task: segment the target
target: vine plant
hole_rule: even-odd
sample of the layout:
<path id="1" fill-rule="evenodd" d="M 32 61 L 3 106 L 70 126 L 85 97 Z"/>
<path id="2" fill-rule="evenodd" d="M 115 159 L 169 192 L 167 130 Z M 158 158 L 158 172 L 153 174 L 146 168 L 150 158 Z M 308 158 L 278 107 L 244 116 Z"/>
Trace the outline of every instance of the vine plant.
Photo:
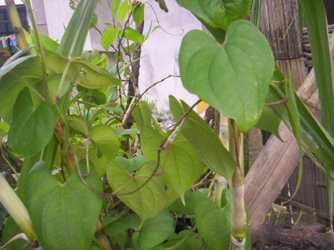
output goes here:
<path id="1" fill-rule="evenodd" d="M 273 102 L 284 98 L 289 89 L 273 91 L 271 85 L 275 68 L 273 54 L 265 38 L 255 26 L 247 20 L 251 4 L 251 0 L 177 0 L 178 4 L 188 10 L 203 23 L 209 32 L 197 30 L 189 32 L 183 39 L 179 54 L 180 74 L 184 87 L 200 98 L 192 107 L 170 96 L 170 109 L 175 122 L 171 128 L 163 129 L 152 114 L 151 105 L 143 100 L 143 96 L 154 86 L 173 76 L 169 76 L 155 83 L 141 94 L 138 89 L 138 63 L 140 59 L 140 47 L 147 37 L 143 32 L 144 5 L 138 1 L 112 0 L 111 12 L 113 20 L 103 31 L 97 29 L 95 11 L 97 0 L 71 1 L 74 13 L 60 44 L 37 32 L 32 14 L 33 31 L 28 34 L 29 47 L 24 48 L 6 62 L 0 70 L 0 96 L 1 138 L 8 151 L 22 161 L 15 194 L 1 175 L 0 200 L 11 216 L 6 222 L 2 237 L 6 249 L 32 249 L 39 246 L 46 250 L 75 250 L 118 249 L 149 250 L 250 249 L 250 240 L 244 201 L 244 175 L 242 149 L 243 133 L 256 126 L 267 129 L 267 120 L 262 114 L 268 114 L 267 98 Z M 208 103 L 229 119 L 229 149 L 225 148 L 218 135 L 194 110 L 200 99 Z M 106 53 L 82 52 L 89 28 L 95 28 L 102 35 L 100 44 L 114 56 L 111 61 Z M 207 175 L 214 175 L 226 178 L 228 185 L 221 191 L 215 184 Z M 164 11 L 168 11 L 165 1 L 157 1 Z M 27 7 L 31 10 L 30 1 L 26 0 Z M 288 100 L 295 102 L 293 93 Z M 290 105 L 289 112 L 296 106 Z"/>

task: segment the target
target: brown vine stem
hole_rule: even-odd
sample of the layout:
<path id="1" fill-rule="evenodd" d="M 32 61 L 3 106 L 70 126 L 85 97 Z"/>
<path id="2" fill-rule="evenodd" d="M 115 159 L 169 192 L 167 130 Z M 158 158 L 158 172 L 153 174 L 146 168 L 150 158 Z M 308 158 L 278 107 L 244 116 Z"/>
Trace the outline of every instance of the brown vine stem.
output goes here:
<path id="1" fill-rule="evenodd" d="M 169 75 L 155 82 L 145 89 L 141 94 L 134 96 L 134 97 L 128 107 L 128 108 L 124 114 L 121 125 L 123 128 L 127 123 L 133 111 L 137 104 L 138 104 L 145 94 L 147 94 L 151 89 L 170 78 L 177 78 L 180 76 L 174 75 Z"/>
<path id="2" fill-rule="evenodd" d="M 128 192 L 123 193 L 119 193 L 119 194 L 115 193 L 115 195 L 122 196 L 130 195 L 135 193 L 139 191 L 146 186 L 147 183 L 151 181 L 153 177 L 157 174 L 158 171 L 160 166 L 161 156 L 162 151 L 163 151 L 168 148 L 171 143 L 174 139 L 177 132 L 180 127 L 182 126 L 186 119 L 193 110 L 201 101 L 202 100 L 199 100 L 193 104 L 186 113 L 184 113 L 180 119 L 176 122 L 172 130 L 169 131 L 166 137 L 160 145 L 157 151 L 157 156 L 155 168 L 153 169 L 152 173 L 140 186 L 133 190 Z"/>

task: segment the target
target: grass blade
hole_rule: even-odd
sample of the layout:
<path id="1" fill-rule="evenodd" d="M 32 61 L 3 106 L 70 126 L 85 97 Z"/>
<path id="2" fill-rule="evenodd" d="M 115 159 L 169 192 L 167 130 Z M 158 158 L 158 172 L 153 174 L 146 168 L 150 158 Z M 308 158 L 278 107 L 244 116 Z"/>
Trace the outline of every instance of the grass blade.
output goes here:
<path id="1" fill-rule="evenodd" d="M 94 15 L 97 2 L 97 0 L 81 0 L 72 17 L 67 27 L 64 35 L 61 41 L 59 52 L 63 55 L 69 57 L 76 57 L 80 56 L 83 50 L 86 39 L 93 15 Z"/>

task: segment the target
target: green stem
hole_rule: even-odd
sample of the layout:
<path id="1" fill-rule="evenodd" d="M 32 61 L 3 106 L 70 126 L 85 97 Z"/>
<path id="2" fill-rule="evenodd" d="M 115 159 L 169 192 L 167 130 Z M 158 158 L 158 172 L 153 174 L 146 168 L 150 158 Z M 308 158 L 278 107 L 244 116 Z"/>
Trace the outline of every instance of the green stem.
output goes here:
<path id="1" fill-rule="evenodd" d="M 42 91 L 43 95 L 47 101 L 49 95 L 48 94 L 47 75 L 46 58 L 44 49 L 41 43 L 39 35 L 36 21 L 33 13 L 32 6 L 30 0 L 26 0 L 24 1 L 27 8 L 28 14 L 31 21 L 33 27 L 33 31 L 34 35 L 38 48 L 40 55 L 42 65 L 43 77 Z"/>
<path id="2" fill-rule="evenodd" d="M 243 140 L 243 136 L 237 126 L 233 120 L 229 120 L 229 149 L 234 158 L 236 164 L 236 168 L 232 180 L 232 231 L 230 245 L 230 250 L 244 250 L 246 241 L 246 215 L 244 193 L 244 173 Z"/>

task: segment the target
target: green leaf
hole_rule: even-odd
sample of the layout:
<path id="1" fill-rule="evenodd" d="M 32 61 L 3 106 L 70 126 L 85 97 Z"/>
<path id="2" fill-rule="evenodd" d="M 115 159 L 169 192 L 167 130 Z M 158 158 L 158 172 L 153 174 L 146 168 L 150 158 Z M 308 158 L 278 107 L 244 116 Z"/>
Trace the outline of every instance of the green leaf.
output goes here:
<path id="1" fill-rule="evenodd" d="M 269 87 L 274 70 L 274 58 L 270 47 L 264 36 L 254 25 L 247 21 L 237 21 L 229 26 L 224 44 L 221 46 L 209 35 L 201 31 L 193 31 L 188 33 L 182 42 L 180 54 L 180 69 L 182 81 L 186 89 L 195 94 L 221 112 L 226 116 L 235 120 L 242 131 L 246 131 L 256 125 L 260 117 L 263 110 Z"/>
<path id="2" fill-rule="evenodd" d="M 128 15 L 129 15 L 132 8 L 132 6 L 129 2 L 129 0 L 123 0 L 123 1 L 120 5 L 118 11 L 117 16 L 120 22 L 124 22 Z"/>
<path id="3" fill-rule="evenodd" d="M 135 7 L 133 11 L 133 18 L 135 22 L 137 27 L 138 27 L 143 23 L 144 19 L 144 14 L 145 8 L 144 4 L 138 3 Z"/>
<path id="4" fill-rule="evenodd" d="M 191 188 L 194 183 L 199 179 L 204 172 L 205 168 L 203 164 L 197 155 L 197 153 L 191 144 L 181 135 L 177 135 L 176 139 L 170 144 L 166 150 L 162 151 L 161 158 L 161 166 L 164 172 L 166 180 L 169 186 L 173 188 L 180 196 L 183 196 L 186 191 Z"/>
<path id="5" fill-rule="evenodd" d="M 174 141 L 164 150 L 160 154 L 160 167 L 162 168 L 164 175 L 164 180 L 168 186 L 181 196 L 193 185 L 196 180 L 198 180 L 203 173 L 205 169 L 192 145 L 181 135 L 177 135 Z M 145 103 L 141 103 L 135 111 L 133 115 L 140 130 L 141 140 L 142 144 L 141 145 L 145 159 L 149 160 L 156 164 L 157 164 L 157 157 L 160 146 L 166 137 L 165 133 L 160 128 L 152 116 L 152 113 L 149 106 Z"/>
<path id="6" fill-rule="evenodd" d="M 116 157 L 115 160 L 120 165 L 126 167 L 127 170 L 131 172 L 135 171 L 139 169 L 145 165 L 145 164 L 149 162 L 141 155 L 135 157 L 130 159 L 122 157 Z"/>
<path id="7" fill-rule="evenodd" d="M 136 122 L 136 123 L 140 130 L 141 138 L 142 143 L 141 146 L 145 159 L 153 161 L 156 161 L 157 157 L 157 152 L 166 135 L 167 134 L 163 131 L 161 129 L 154 118 L 153 119 L 151 108 L 147 102 L 141 102 L 136 108 L 133 113 L 133 116 Z"/>
<path id="8" fill-rule="evenodd" d="M 268 132 L 280 138 L 279 133 L 279 127 L 281 120 L 277 116 L 269 107 L 265 107 L 261 116 L 256 126 L 256 127 L 260 129 Z"/>
<path id="9" fill-rule="evenodd" d="M 228 249 L 229 247 L 231 228 L 231 211 L 229 205 L 222 208 L 217 208 L 215 204 L 210 200 L 206 194 L 197 192 L 195 193 L 191 193 L 186 202 L 188 202 L 188 206 L 190 206 L 194 209 L 195 215 L 195 219 L 198 230 L 200 234 L 203 238 L 207 244 L 210 250 L 217 250 Z"/>
<path id="10" fill-rule="evenodd" d="M 293 133 L 296 138 L 298 144 L 301 149 L 302 147 L 302 141 L 301 122 L 299 113 L 295 94 L 292 83 L 291 78 L 290 79 L 286 81 L 285 88 L 285 92 L 288 99 L 287 107 L 288 113 L 289 118 Z"/>
<path id="11" fill-rule="evenodd" d="M 30 94 L 29 89 L 25 88 L 19 95 L 15 104 L 12 124 L 9 132 L 8 139 L 9 146 L 17 153 L 26 157 L 31 156 L 41 151 L 49 142 L 52 138 L 57 117 L 57 115 L 54 107 L 46 103 L 41 103 L 36 109 L 33 105 L 32 99 Z"/>
<path id="12" fill-rule="evenodd" d="M 200 21 L 209 26 L 213 28 L 219 28 L 227 31 L 228 26 L 234 21 L 247 17 L 250 8 L 251 0 L 196 0 L 177 0 L 178 4 L 192 12 Z"/>
<path id="13" fill-rule="evenodd" d="M 163 175 L 155 174 L 150 181 L 143 186 L 143 185 L 152 174 L 155 169 L 155 165 L 153 161 L 145 164 L 145 165 L 135 172 L 130 172 L 127 170 L 127 166 L 121 165 L 119 161 L 113 161 L 109 168 L 107 170 L 107 176 L 110 185 L 120 200 L 123 202 L 144 220 L 155 217 L 162 211 L 168 207 L 177 197 L 173 190 L 167 187 Z"/>
<path id="14" fill-rule="evenodd" d="M 66 118 L 67 122 L 70 128 L 76 132 L 78 132 L 85 136 L 88 136 L 89 132 L 89 125 L 86 120 L 79 116 L 71 115 L 67 117 Z"/>
<path id="15" fill-rule="evenodd" d="M 315 71 L 316 82 L 319 90 L 321 117 L 324 126 L 333 137 L 334 135 L 334 85 L 332 67 L 333 63 L 331 57 L 327 27 L 326 9 L 323 1 L 301 0 L 300 2 L 304 12 L 310 40 L 312 55 L 312 59 Z"/>
<path id="16" fill-rule="evenodd" d="M 125 29 L 124 33 L 124 37 L 128 39 L 129 40 L 142 44 L 143 43 L 145 39 L 143 35 L 142 34 L 138 32 L 134 29 L 130 27 L 129 27 Z"/>
<path id="17" fill-rule="evenodd" d="M 111 13 L 113 17 L 116 17 L 121 1 L 122 0 L 113 0 L 111 4 Z"/>
<path id="18" fill-rule="evenodd" d="M 116 39 L 120 33 L 120 31 L 121 31 L 119 27 L 115 27 L 109 26 L 103 32 L 101 40 L 102 46 L 105 50 L 108 50 L 113 43 Z"/>
<path id="19" fill-rule="evenodd" d="M 15 103 L 16 99 L 18 95 L 25 86 L 31 86 L 41 81 L 42 77 L 41 65 L 39 57 L 30 55 L 32 56 L 25 56 L 17 59 L 8 64 L 1 67 L 0 72 L 0 117 L 6 117 L 10 114 Z"/>
<path id="20" fill-rule="evenodd" d="M 173 217 L 167 212 L 162 212 L 161 214 L 156 217 L 147 220 L 143 225 L 139 233 L 138 241 L 139 245 L 142 249 L 150 249 L 158 245 L 163 242 L 171 236 L 174 232 L 175 225 L 174 222 Z"/>
<path id="21" fill-rule="evenodd" d="M 189 230 L 184 230 L 186 231 L 182 231 L 178 234 L 176 234 L 169 238 L 168 242 L 162 245 L 168 249 L 179 250 L 195 250 L 202 249 L 203 243 L 199 235 Z"/>
<path id="22" fill-rule="evenodd" d="M 219 174 L 225 176 L 229 180 L 231 180 L 234 171 L 235 165 L 233 158 L 223 145 L 220 139 L 214 131 L 209 127 L 207 123 L 194 112 L 191 112 L 181 129 L 182 134 L 192 145 L 197 152 L 201 160 L 211 169 Z M 170 101 L 170 109 L 172 113 L 176 120 L 178 120 L 191 108 L 185 104 L 181 105 L 174 97 L 170 96 L 169 103 Z"/>
<path id="23" fill-rule="evenodd" d="M 97 146 L 100 152 L 109 159 L 111 160 L 116 157 L 120 148 L 120 143 L 117 135 L 114 130 L 110 127 L 100 125 L 102 126 L 96 126 L 90 129 L 89 133 L 90 137 Z"/>
<path id="24" fill-rule="evenodd" d="M 91 23 L 92 18 L 95 13 L 96 3 L 97 5 L 97 0 L 81 0 L 79 4 L 75 10 L 73 15 L 66 29 L 65 33 L 62 38 L 60 46 L 59 51 L 63 56 L 67 57 L 71 57 L 71 58 L 80 56 L 82 53 L 86 39 Z"/>
<path id="25" fill-rule="evenodd" d="M 33 223 L 37 232 L 39 241 L 45 250 L 89 250 L 95 233 L 100 211 L 102 207 L 102 199 L 81 182 L 79 177 L 74 173 L 69 177 L 65 183 L 58 182 L 56 178 L 49 173 L 43 162 L 38 162 L 30 172 L 28 184 L 28 190 L 29 198 L 27 206 L 32 218 Z M 90 175 L 86 180 L 97 192 L 102 192 L 102 185 L 98 178 Z"/>
<path id="26" fill-rule="evenodd" d="M 67 80 L 73 81 L 82 86 L 89 89 L 98 89 L 120 83 L 120 81 L 113 77 L 110 73 L 105 70 L 100 68 L 95 65 L 88 63 L 80 59 L 71 59 L 70 67 L 67 76 Z M 70 62 L 68 59 L 56 53 L 49 51 L 45 50 L 46 61 L 48 70 L 57 74 L 63 74 L 67 64 Z"/>
<path id="27" fill-rule="evenodd" d="M 109 238 L 110 238 L 113 245 L 117 245 L 122 248 L 125 248 L 125 246 L 130 237 L 129 236 L 130 230 L 137 230 L 141 223 L 140 219 L 137 215 L 133 214 L 128 214 L 130 215 L 123 216 L 110 224 L 104 228 L 104 231 Z"/>

